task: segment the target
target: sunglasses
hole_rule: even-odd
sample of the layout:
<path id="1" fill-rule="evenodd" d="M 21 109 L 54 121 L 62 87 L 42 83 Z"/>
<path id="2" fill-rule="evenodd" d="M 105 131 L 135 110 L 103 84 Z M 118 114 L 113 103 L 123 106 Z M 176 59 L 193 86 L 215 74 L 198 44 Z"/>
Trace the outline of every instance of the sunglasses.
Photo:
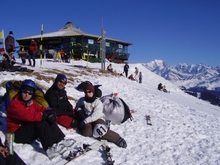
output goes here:
<path id="1" fill-rule="evenodd" d="M 86 91 L 83 93 L 87 94 L 88 93 L 92 93 L 92 91 Z"/>
<path id="2" fill-rule="evenodd" d="M 67 84 L 67 82 L 62 80 L 60 80 L 59 83 L 61 83 L 65 85 Z"/>
<path id="3" fill-rule="evenodd" d="M 22 93 L 30 95 L 33 95 L 33 92 L 31 91 L 27 92 L 29 91 L 22 91 Z"/>

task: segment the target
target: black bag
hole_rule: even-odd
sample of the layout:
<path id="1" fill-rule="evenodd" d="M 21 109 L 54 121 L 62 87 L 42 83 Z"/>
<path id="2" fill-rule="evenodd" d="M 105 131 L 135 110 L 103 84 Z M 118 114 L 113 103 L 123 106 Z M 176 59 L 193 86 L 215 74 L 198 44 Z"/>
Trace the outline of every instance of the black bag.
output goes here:
<path id="1" fill-rule="evenodd" d="M 124 106 L 124 110 L 125 114 L 124 113 L 124 118 L 121 123 L 123 123 L 128 119 L 130 119 L 132 121 L 133 118 L 131 114 L 130 109 L 126 103 L 125 103 L 123 99 L 120 98 L 120 99 L 122 102 Z"/>

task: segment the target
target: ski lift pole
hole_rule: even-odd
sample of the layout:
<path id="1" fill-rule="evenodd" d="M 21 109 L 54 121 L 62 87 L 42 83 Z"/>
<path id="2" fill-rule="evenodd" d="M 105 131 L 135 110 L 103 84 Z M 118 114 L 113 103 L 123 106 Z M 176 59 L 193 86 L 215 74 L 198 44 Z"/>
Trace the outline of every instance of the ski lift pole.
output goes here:
<path id="1" fill-rule="evenodd" d="M 71 42 L 72 47 L 71 51 L 72 55 L 72 67 L 74 67 L 74 52 L 73 48 L 74 42 Z"/>
<path id="2" fill-rule="evenodd" d="M 103 70 L 105 70 L 105 60 L 106 46 L 106 38 L 105 40 L 106 35 L 106 31 L 102 28 L 102 38 L 101 47 L 102 45 L 101 54 L 102 61 L 101 68 Z"/>
<path id="3" fill-rule="evenodd" d="M 40 50 L 40 68 L 42 68 L 42 51 L 43 47 L 42 43 L 43 39 L 43 23 L 41 26 L 41 37 Z"/>
<path id="4" fill-rule="evenodd" d="M 88 50 L 87 53 L 88 54 L 87 57 L 87 68 L 88 68 L 89 56 L 90 52 Z"/>

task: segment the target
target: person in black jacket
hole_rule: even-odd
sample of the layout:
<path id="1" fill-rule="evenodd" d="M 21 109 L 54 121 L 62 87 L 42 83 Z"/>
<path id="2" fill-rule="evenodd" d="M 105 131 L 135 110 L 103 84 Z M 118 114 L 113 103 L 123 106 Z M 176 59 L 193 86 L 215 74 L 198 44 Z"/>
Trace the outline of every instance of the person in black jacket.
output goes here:
<path id="1" fill-rule="evenodd" d="M 70 103 L 68 99 L 66 90 L 65 89 L 65 85 L 67 84 L 67 80 L 66 76 L 62 74 L 58 74 L 56 78 L 55 79 L 54 84 L 47 90 L 45 94 L 45 98 L 48 103 L 50 107 L 56 110 L 57 118 L 57 123 L 67 128 L 77 128 L 78 124 L 78 121 L 76 120 L 72 104 Z"/>
<path id="2" fill-rule="evenodd" d="M 129 66 L 127 62 L 124 66 L 124 72 L 126 77 L 128 77 L 128 74 Z"/>

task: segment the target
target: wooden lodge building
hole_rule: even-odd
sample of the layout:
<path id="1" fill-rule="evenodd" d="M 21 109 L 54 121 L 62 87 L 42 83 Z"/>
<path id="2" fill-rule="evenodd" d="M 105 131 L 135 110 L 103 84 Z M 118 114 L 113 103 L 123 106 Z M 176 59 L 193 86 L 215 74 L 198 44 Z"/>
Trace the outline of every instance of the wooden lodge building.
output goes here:
<path id="1" fill-rule="evenodd" d="M 49 53 L 51 49 L 58 51 L 62 49 L 64 52 L 75 59 L 82 59 L 86 60 L 89 57 L 88 61 L 95 62 L 101 61 L 100 44 L 101 46 L 101 36 L 87 33 L 74 26 L 71 22 L 67 22 L 63 28 L 56 32 L 47 33 L 45 34 L 26 37 L 15 40 L 19 43 L 20 47 L 24 50 L 28 51 L 32 39 L 38 42 L 38 46 L 42 44 L 42 50 L 47 57 L 48 58 L 52 57 Z M 129 57 L 128 46 L 132 45 L 131 43 L 110 38 L 106 38 L 106 57 L 109 61 L 117 63 L 123 63 L 127 61 Z M 36 56 L 39 58 L 40 53 Z"/>

